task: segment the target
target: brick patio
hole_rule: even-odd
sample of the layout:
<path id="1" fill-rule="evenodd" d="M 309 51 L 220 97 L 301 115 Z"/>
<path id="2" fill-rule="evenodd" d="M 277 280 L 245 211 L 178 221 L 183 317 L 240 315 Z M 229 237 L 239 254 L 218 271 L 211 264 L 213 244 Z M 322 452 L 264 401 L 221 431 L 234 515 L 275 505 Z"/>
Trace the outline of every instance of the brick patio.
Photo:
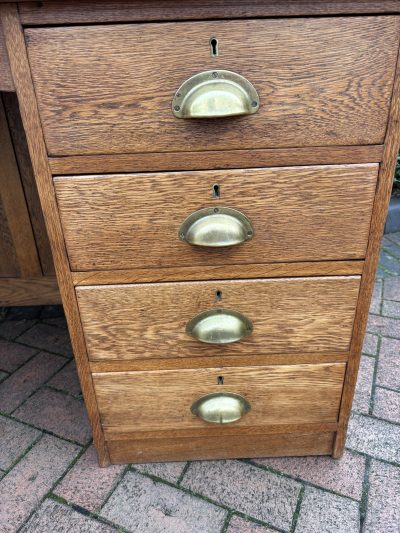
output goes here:
<path id="1" fill-rule="evenodd" d="M 64 318 L 59 307 L 0 309 L 0 532 L 22 531 L 31 533 L 62 532 L 212 533 L 269 533 L 273 532 L 320 533 L 400 533 L 400 232 L 383 237 L 381 258 L 364 347 L 359 380 L 347 442 L 347 449 L 340 462 L 329 458 L 284 458 L 120 466 L 98 469 L 85 409 L 81 397 Z"/>

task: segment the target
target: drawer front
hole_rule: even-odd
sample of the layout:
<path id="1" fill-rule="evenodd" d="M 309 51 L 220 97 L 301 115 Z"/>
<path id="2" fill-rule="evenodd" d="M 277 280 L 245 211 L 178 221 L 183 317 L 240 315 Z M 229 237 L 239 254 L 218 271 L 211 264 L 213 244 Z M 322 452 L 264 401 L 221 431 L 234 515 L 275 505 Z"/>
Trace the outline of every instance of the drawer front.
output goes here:
<path id="1" fill-rule="evenodd" d="M 48 151 L 51 155 L 168 152 L 287 147 L 381 144 L 384 139 L 398 47 L 400 19 L 394 16 L 324 18 L 229 21 L 34 28 L 25 31 L 29 59 Z M 249 80 L 257 91 L 260 99 L 259 111 L 248 116 L 207 120 L 182 120 L 173 115 L 171 105 L 175 93 L 185 80 L 200 72 L 219 69 L 233 71 Z M 210 38 L 218 39 L 219 56 L 211 57 Z"/>
<path id="2" fill-rule="evenodd" d="M 76 291 L 90 360 L 165 358 L 207 356 L 252 355 L 300 353 L 327 353 L 348 352 L 359 288 L 360 277 L 305 278 L 238 281 L 191 282 L 83 287 L 77 287 Z M 225 309 L 239 312 L 252 322 L 253 332 L 234 329 L 230 322 L 221 324 L 218 315 L 208 322 L 213 331 L 226 331 L 226 339 L 231 340 L 237 333 L 239 341 L 227 344 L 212 344 L 204 342 L 204 323 L 191 332 L 198 337 L 193 337 L 185 331 L 190 320 L 206 310 Z"/>
<path id="3" fill-rule="evenodd" d="M 76 177 L 60 177 L 55 179 L 56 192 L 71 268 L 77 271 L 138 268 L 142 267 L 190 266 L 346 259 L 359 259 L 365 256 L 378 169 L 377 164 L 236 170 Z M 190 245 L 179 239 L 180 226 L 192 212 L 206 208 L 228 207 L 242 212 L 251 222 L 255 233 L 252 240 L 226 248 L 208 248 Z M 218 185 L 219 198 L 215 198 L 215 185 Z"/>
<path id="4" fill-rule="evenodd" d="M 128 431 L 160 431 L 210 428 L 210 432 L 222 426 L 208 422 L 191 412 L 192 403 L 206 395 L 216 393 L 234 393 L 243 397 L 249 402 L 251 409 L 237 421 L 224 427 L 251 427 L 275 425 L 329 422 L 336 422 L 338 414 L 345 368 L 345 364 L 321 364 L 319 365 L 291 365 L 237 368 L 195 369 L 171 371 L 94 373 L 93 378 L 102 423 L 105 428 L 119 428 Z M 219 383 L 222 376 L 224 381 L 223 385 Z"/>

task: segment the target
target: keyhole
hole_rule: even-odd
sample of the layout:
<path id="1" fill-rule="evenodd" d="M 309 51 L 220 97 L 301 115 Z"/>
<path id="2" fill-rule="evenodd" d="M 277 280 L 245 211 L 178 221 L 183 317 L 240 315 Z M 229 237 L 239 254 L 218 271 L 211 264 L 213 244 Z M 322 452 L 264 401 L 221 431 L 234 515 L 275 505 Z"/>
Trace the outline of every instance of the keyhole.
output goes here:
<path id="1" fill-rule="evenodd" d="M 218 48 L 218 40 L 215 38 L 211 38 L 210 41 L 210 53 L 211 57 L 216 57 L 219 55 Z"/>
<path id="2" fill-rule="evenodd" d="M 217 384 L 219 385 L 223 385 L 224 383 L 224 377 L 222 376 L 218 376 L 217 380 Z"/>
<path id="3" fill-rule="evenodd" d="M 215 293 L 215 297 L 216 301 L 218 301 L 222 300 L 222 292 L 221 290 L 217 290 Z"/>
<path id="4" fill-rule="evenodd" d="M 220 188 L 219 184 L 214 184 L 212 188 L 212 197 L 215 199 L 219 199 L 220 197 Z"/>

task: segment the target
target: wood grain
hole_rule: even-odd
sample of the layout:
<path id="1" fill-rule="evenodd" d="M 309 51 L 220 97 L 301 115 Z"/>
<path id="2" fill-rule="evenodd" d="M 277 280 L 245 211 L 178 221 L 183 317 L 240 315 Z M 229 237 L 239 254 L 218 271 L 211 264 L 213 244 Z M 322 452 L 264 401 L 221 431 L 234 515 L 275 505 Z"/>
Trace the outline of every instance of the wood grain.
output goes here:
<path id="1" fill-rule="evenodd" d="M 0 23 L 0 91 L 14 91 L 15 89 L 14 84 L 11 73 L 8 57 L 7 53 L 2 25 Z"/>
<path id="2" fill-rule="evenodd" d="M 27 206 L 42 269 L 44 275 L 55 276 L 55 272 L 51 252 L 50 245 L 46 230 L 38 193 L 26 140 L 26 136 L 23 127 L 19 110 L 17 97 L 15 93 L 4 93 L 2 97 L 13 146 L 26 201 Z"/>
<path id="3" fill-rule="evenodd" d="M 149 2 L 138 0 L 112 1 L 107 0 L 85 1 L 66 1 L 62 0 L 54 1 L 36 2 L 20 0 L 19 8 L 23 24 L 32 25 L 79 23 L 88 23 L 161 20 L 218 19 L 264 17 L 331 15 L 359 13 L 391 13 L 400 12 L 398 0 L 359 0 L 355 1 L 343 0 L 311 0 L 307 1 L 279 0 L 254 0 L 247 2 L 240 0 L 198 0 L 194 1 L 166 0 L 153 0 Z"/>
<path id="4" fill-rule="evenodd" d="M 383 234 L 392 188 L 392 184 L 400 145 L 400 58 L 399 56 L 391 105 L 390 120 L 388 126 L 385 142 L 384 155 L 380 170 L 374 206 L 366 260 L 364 266 L 359 300 L 356 313 L 356 318 L 351 347 L 351 357 L 349 361 L 343 393 L 339 422 L 340 426 L 335 439 L 333 455 L 338 458 L 343 454 L 346 438 L 347 427 L 350 415 L 352 402 L 357 381 L 357 377 L 373 288 L 375 283 L 375 278 L 379 260 L 380 248 L 380 241 Z"/>
<path id="5" fill-rule="evenodd" d="M 17 262 L 16 270 L 25 278 L 35 278 L 43 276 L 28 211 L 20 176 L 9 131 L 3 104 L 0 97 L 0 155 L 1 159 L 0 172 L 0 195 L 2 206 L 3 215 L 7 220 L 7 224 L 12 242 L 15 258 Z M 10 258 L 4 257 L 7 264 Z M 0 257 L 0 262 L 4 258 Z"/>
<path id="6" fill-rule="evenodd" d="M 329 278 L 305 278 L 239 281 L 188 282 L 174 283 L 77 287 L 76 291 L 90 360 L 133 359 L 235 355 L 251 356 L 281 353 L 284 361 L 284 354 L 301 353 L 348 352 L 360 281 L 360 277 L 333 277 Z M 253 321 L 254 333 L 238 342 L 227 345 L 215 345 L 200 343 L 185 333 L 186 324 L 193 317 L 204 310 L 222 307 L 239 311 Z M 215 294 L 217 290 L 221 291 L 222 299 L 217 302 Z"/>
<path id="7" fill-rule="evenodd" d="M 11 4 L 1 4 L 0 9 L 0 18 L 3 28 L 13 77 L 20 106 L 21 115 L 27 137 L 28 146 L 37 183 L 39 195 L 49 237 L 56 266 L 57 278 L 68 323 L 71 340 L 77 364 L 77 368 L 81 386 L 93 432 L 93 437 L 99 457 L 99 461 L 102 466 L 109 464 L 109 458 L 99 417 L 80 319 L 69 268 L 56 202 L 51 173 L 48 162 L 40 120 L 36 102 L 24 40 L 16 6 Z"/>
<path id="8" fill-rule="evenodd" d="M 365 256 L 378 168 L 378 164 L 346 166 L 302 167 L 171 173 L 64 177 L 55 178 L 55 187 L 71 268 L 76 271 L 144 268 L 217 266 L 239 264 L 348 259 L 361 259 Z M 223 206 L 241 210 L 251 221 L 254 228 L 254 238 L 241 245 L 222 249 L 199 248 L 182 242 L 178 237 L 180 225 L 193 212 L 201 208 Z M 212 198 L 214 183 L 220 185 L 220 199 Z"/>
<path id="9" fill-rule="evenodd" d="M 383 146 L 379 145 L 364 146 L 316 147 L 299 148 L 214 151 L 200 152 L 184 152 L 152 153 L 150 158 L 147 154 L 125 154 L 52 157 L 49 159 L 52 172 L 56 175 L 93 174 L 105 173 L 162 171 L 222 169 L 243 168 L 259 168 L 269 166 L 318 165 L 349 164 L 356 163 L 377 163 L 382 160 Z"/>
<path id="10" fill-rule="evenodd" d="M 206 441 L 203 437 L 197 438 L 192 437 L 179 439 L 173 438 L 166 439 L 132 440 L 111 440 L 107 442 L 111 460 L 113 464 L 126 463 L 144 463 L 154 461 L 181 461 L 184 456 L 187 460 L 213 459 L 284 456 L 328 455 L 332 453 L 334 433 L 325 433 L 274 435 L 263 435 L 256 438 L 252 435 L 246 435 L 230 436 L 228 440 L 217 437 L 208 437 Z"/>
<path id="11" fill-rule="evenodd" d="M 285 147 L 382 144 L 385 134 L 399 39 L 400 19 L 394 16 L 258 20 L 60 27 L 27 29 L 25 33 L 30 63 L 48 152 L 52 155 L 63 155 L 217 150 Z M 260 109 L 255 115 L 217 120 L 179 120 L 171 112 L 172 97 L 183 81 L 197 72 L 219 68 L 236 71 L 251 81 L 259 92 L 261 103 Z M 216 35 L 220 43 L 220 56 L 210 57 L 209 38 Z"/>
<path id="12" fill-rule="evenodd" d="M 94 384 L 103 426 L 110 428 L 122 426 L 126 432 L 128 427 L 139 436 L 141 431 L 160 430 L 208 429 L 207 435 L 212 436 L 214 429 L 220 430 L 219 425 L 211 425 L 192 413 L 190 409 L 193 402 L 204 395 L 216 392 L 234 392 L 247 398 L 251 405 L 251 410 L 231 427 L 262 427 L 268 432 L 268 425 L 328 422 L 336 422 L 338 413 L 345 369 L 345 364 L 325 364 L 321 365 L 301 365 L 258 367 L 201 369 L 189 370 L 93 374 Z M 224 376 L 224 385 L 218 385 L 218 376 Z"/>
<path id="13" fill-rule="evenodd" d="M 60 295 L 56 278 L 51 276 L 41 277 L 42 278 L 30 279 L 6 278 L 0 278 L 0 305 L 5 307 L 14 306 L 49 305 L 55 305 L 61 303 Z"/>
<path id="14" fill-rule="evenodd" d="M 72 272 L 72 278 L 75 286 L 122 284 L 141 282 L 188 281 L 234 279 L 269 278 L 316 276 L 341 276 L 362 274 L 363 268 L 363 261 L 329 261 L 262 264 L 248 264 L 244 270 L 243 265 L 230 264 L 226 266 L 202 266 L 200 270 L 198 267 L 168 268 L 156 268 L 124 270 L 81 272 Z"/>

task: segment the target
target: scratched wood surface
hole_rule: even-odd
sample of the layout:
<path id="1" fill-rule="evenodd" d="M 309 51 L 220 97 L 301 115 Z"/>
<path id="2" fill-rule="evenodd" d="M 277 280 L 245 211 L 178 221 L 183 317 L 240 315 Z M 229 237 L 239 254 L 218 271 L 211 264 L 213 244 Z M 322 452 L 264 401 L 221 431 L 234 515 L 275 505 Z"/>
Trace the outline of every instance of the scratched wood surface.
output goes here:
<path id="1" fill-rule="evenodd" d="M 48 152 L 52 155 L 167 152 L 333 145 L 362 145 L 382 143 L 385 134 L 399 39 L 400 20 L 394 16 L 357 17 L 198 22 L 33 28 L 26 29 L 25 35 L 34 84 Z M 260 95 L 261 107 L 255 115 L 218 120 L 179 120 L 171 112 L 172 97 L 183 81 L 197 72 L 220 68 L 238 72 L 253 83 Z M 210 57 L 210 37 L 218 37 L 220 53 L 218 57 Z"/>

